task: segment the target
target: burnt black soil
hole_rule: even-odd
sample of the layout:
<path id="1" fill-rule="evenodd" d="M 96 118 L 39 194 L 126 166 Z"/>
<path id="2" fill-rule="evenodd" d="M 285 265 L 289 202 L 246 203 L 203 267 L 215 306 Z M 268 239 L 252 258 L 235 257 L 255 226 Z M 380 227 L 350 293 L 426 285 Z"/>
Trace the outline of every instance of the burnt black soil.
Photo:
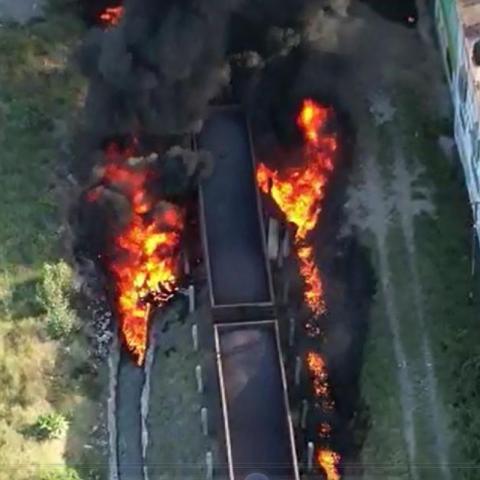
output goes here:
<path id="1" fill-rule="evenodd" d="M 367 432 L 370 420 L 361 399 L 360 375 L 363 362 L 363 352 L 368 326 L 372 298 L 376 288 L 376 281 L 373 267 L 370 262 L 370 252 L 362 246 L 355 232 L 345 236 L 338 235 L 346 220 L 343 210 L 346 199 L 346 191 L 355 141 L 355 132 L 349 120 L 348 113 L 339 105 L 334 105 L 337 114 L 340 150 L 335 173 L 330 182 L 323 209 L 315 235 L 317 259 L 323 281 L 328 312 L 320 321 L 325 331 L 325 341 L 321 349 L 327 361 L 333 397 L 335 404 L 335 412 L 331 421 L 333 428 L 331 444 L 341 452 L 345 464 L 357 464 L 357 457 Z M 318 420 L 310 425 L 311 429 L 322 418 L 322 414 L 317 412 Z M 350 469 L 349 474 L 357 473 Z"/>
<path id="2" fill-rule="evenodd" d="M 314 88 L 307 86 L 295 88 L 296 65 L 301 64 L 304 56 L 301 51 L 271 67 L 264 80 L 259 82 L 258 95 L 251 103 L 254 141 L 258 157 L 273 167 L 283 168 L 298 161 L 297 149 L 300 139 L 295 126 L 295 115 L 303 98 L 310 97 L 323 104 L 331 106 L 335 112 L 334 119 L 329 127 L 337 132 L 340 146 L 335 171 L 330 180 L 318 226 L 312 234 L 324 288 L 328 312 L 317 321 L 324 335 L 311 339 L 302 331 L 293 350 L 285 352 L 291 364 L 296 355 L 304 356 L 307 350 L 321 352 L 327 363 L 332 395 L 335 405 L 334 411 L 326 415 L 318 405 L 310 413 L 306 432 L 298 432 L 297 444 L 300 450 L 311 440 L 342 454 L 343 464 L 357 464 L 358 455 L 368 428 L 369 420 L 362 403 L 359 382 L 363 358 L 363 352 L 371 306 L 376 284 L 368 250 L 362 247 L 355 232 L 341 236 L 340 232 L 345 223 L 344 206 L 355 144 L 355 129 L 351 121 L 348 109 L 336 98 L 334 84 L 328 77 L 334 78 L 344 68 L 340 59 L 333 55 L 326 55 L 322 60 L 329 70 Z M 292 406 L 298 405 L 304 397 L 313 400 L 311 381 L 306 375 L 300 387 L 294 387 L 290 374 L 289 390 Z M 300 321 L 306 321 L 309 315 L 305 310 L 298 310 L 302 293 L 300 287 L 296 293 L 298 300 L 291 300 L 285 312 L 280 312 L 280 317 L 288 318 L 292 314 Z M 333 427 L 330 439 L 323 441 L 318 438 L 318 427 L 325 420 Z M 273 215 L 281 215 L 264 197 L 264 203 Z M 345 468 L 345 473 L 355 473 L 352 468 Z M 305 459 L 304 452 L 299 452 L 301 461 Z M 297 270 L 294 261 L 292 267 Z"/>
<path id="3" fill-rule="evenodd" d="M 403 24 L 410 27 L 414 27 L 417 23 L 418 13 L 415 0 L 359 0 L 363 3 L 367 5 L 377 12 L 380 15 L 387 20 Z"/>

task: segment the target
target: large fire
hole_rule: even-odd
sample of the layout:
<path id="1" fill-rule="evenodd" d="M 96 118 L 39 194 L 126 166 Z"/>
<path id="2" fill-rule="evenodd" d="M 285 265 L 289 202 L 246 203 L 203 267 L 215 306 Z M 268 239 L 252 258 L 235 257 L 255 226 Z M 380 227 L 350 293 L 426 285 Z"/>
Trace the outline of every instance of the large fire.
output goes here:
<path id="1" fill-rule="evenodd" d="M 287 169 L 283 172 L 272 170 L 264 164 L 260 163 L 257 170 L 257 181 L 260 188 L 263 192 L 270 195 L 285 215 L 287 221 L 295 225 L 296 229 L 294 241 L 300 265 L 300 271 L 306 286 L 304 295 L 306 303 L 313 313 L 318 315 L 325 312 L 325 305 L 323 287 L 318 269 L 315 262 L 313 248 L 308 241 L 308 235 L 316 226 L 321 210 L 321 201 L 324 197 L 328 177 L 334 167 L 334 160 L 337 148 L 337 139 L 335 134 L 326 132 L 325 128 L 329 118 L 330 110 L 307 98 L 303 103 L 297 119 L 297 124 L 303 135 L 305 143 L 302 150 L 304 165 Z"/>
<path id="2" fill-rule="evenodd" d="M 106 150 L 106 160 L 101 181 L 120 190 L 129 201 L 131 212 L 130 220 L 115 237 L 112 251 L 106 255 L 107 268 L 115 281 L 116 305 L 123 340 L 127 348 L 135 357 L 139 365 L 143 363 L 147 343 L 150 306 L 166 303 L 176 291 L 179 261 L 179 244 L 184 221 L 184 213 L 178 206 L 165 202 L 156 202 L 149 195 L 147 185 L 150 173 L 149 166 L 132 164 L 133 149 L 122 150 L 113 142 Z M 97 190 L 92 190 L 89 195 L 90 200 L 95 200 Z"/>
<path id="3" fill-rule="evenodd" d="M 121 6 L 107 7 L 99 15 L 100 22 L 105 26 L 114 26 L 118 25 L 123 16 L 124 12 L 124 7 L 120 5 Z"/>

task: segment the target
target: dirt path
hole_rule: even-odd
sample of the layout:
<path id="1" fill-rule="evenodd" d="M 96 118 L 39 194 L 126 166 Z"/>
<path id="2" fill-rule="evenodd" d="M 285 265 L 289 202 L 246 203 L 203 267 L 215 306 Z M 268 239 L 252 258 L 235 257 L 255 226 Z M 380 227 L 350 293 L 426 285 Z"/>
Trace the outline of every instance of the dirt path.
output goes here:
<path id="1" fill-rule="evenodd" d="M 359 188 L 350 191 L 350 218 L 353 225 L 374 235 L 379 261 L 379 273 L 382 292 L 385 302 L 386 317 L 392 337 L 394 354 L 396 362 L 403 422 L 402 427 L 408 458 L 408 462 L 412 478 L 420 479 L 416 467 L 416 443 L 413 414 L 415 405 L 410 368 L 401 338 L 400 325 L 397 315 L 387 250 L 387 238 L 388 228 L 391 220 L 392 204 L 391 200 L 386 196 L 382 187 L 382 179 L 374 157 L 367 153 L 361 167 L 363 185 Z"/>
<path id="2" fill-rule="evenodd" d="M 434 206 L 430 200 L 430 193 L 426 188 L 418 186 L 418 181 L 423 173 L 419 165 L 415 164 L 411 172 L 400 146 L 396 144 L 394 150 L 393 180 L 392 184 L 394 196 L 395 208 L 399 213 L 403 232 L 408 253 L 408 267 L 411 273 L 414 305 L 418 322 L 418 333 L 421 337 L 421 358 L 423 365 L 422 371 L 419 372 L 426 385 L 424 391 L 428 397 L 424 400 L 429 404 L 430 416 L 429 420 L 434 433 L 435 449 L 441 469 L 442 478 L 449 480 L 451 476 L 448 466 L 448 434 L 437 386 L 434 361 L 425 322 L 423 303 L 423 293 L 418 271 L 416 260 L 415 233 L 414 220 L 416 216 L 423 214 L 433 215 L 434 211 Z"/>

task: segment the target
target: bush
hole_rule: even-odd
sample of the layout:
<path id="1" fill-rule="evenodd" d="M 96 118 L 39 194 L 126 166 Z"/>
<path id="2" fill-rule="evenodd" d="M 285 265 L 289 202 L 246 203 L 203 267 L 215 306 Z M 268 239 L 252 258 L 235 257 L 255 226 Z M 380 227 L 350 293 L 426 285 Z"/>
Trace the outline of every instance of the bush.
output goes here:
<path id="1" fill-rule="evenodd" d="M 65 469 L 62 468 L 58 469 L 50 470 L 40 474 L 39 480 L 81 480 L 81 478 L 77 472 L 73 469 L 69 468 Z"/>
<path id="2" fill-rule="evenodd" d="M 31 428 L 31 434 L 40 440 L 49 440 L 59 438 L 64 434 L 68 426 L 68 422 L 64 416 L 58 413 L 47 413 L 39 416 L 34 424 Z"/>
<path id="3" fill-rule="evenodd" d="M 0 274 L 0 313 L 4 313 L 7 318 L 11 315 L 11 307 L 13 299 L 13 289 L 12 280 L 9 275 L 6 271 Z"/>
<path id="4" fill-rule="evenodd" d="M 72 274 L 70 267 L 65 262 L 61 261 L 55 264 L 44 264 L 42 274 L 42 280 L 38 292 L 38 299 L 45 309 L 47 316 L 47 332 L 50 337 L 57 340 L 68 337 L 74 328 L 76 317 L 70 306 L 70 301 Z"/>

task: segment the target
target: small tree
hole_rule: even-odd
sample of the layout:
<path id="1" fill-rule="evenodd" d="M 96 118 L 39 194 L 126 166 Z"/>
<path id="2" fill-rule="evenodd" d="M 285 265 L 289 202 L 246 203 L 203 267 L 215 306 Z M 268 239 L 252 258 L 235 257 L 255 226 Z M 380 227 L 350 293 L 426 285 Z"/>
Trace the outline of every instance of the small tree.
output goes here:
<path id="1" fill-rule="evenodd" d="M 39 416 L 32 427 L 32 433 L 38 440 L 47 440 L 59 438 L 64 434 L 68 426 L 68 422 L 64 416 L 58 413 L 47 413 Z"/>

